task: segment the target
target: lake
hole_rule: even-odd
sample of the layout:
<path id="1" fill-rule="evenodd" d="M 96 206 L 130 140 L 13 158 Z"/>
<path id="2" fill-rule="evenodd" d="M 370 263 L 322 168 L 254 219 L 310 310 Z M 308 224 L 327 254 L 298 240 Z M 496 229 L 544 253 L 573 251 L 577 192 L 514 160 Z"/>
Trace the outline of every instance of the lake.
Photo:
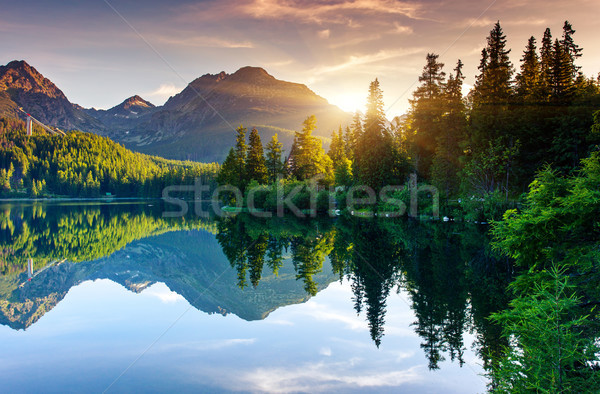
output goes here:
<path id="1" fill-rule="evenodd" d="M 266 219 L 242 214 L 234 217 L 206 219 L 190 215 L 180 218 L 163 218 L 164 204 L 157 201 L 80 202 L 5 202 L 0 205 L 0 374 L 5 392 L 100 392 L 164 391 L 185 392 L 350 392 L 475 393 L 486 391 L 486 371 L 494 362 L 494 355 L 503 344 L 499 328 L 486 319 L 489 314 L 507 306 L 505 287 L 512 277 L 509 264 L 492 256 L 486 227 L 459 223 L 409 221 L 405 219 L 368 219 L 348 217 L 308 219 L 290 217 Z"/>

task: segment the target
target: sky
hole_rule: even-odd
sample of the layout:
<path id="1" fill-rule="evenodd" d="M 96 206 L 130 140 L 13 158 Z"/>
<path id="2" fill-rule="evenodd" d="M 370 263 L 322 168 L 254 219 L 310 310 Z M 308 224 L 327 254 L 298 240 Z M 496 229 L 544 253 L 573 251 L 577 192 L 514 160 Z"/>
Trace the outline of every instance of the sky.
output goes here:
<path id="1" fill-rule="evenodd" d="M 451 72 L 459 58 L 464 62 L 467 87 L 473 85 L 481 50 L 494 23 L 499 20 L 506 34 L 513 64 L 517 68 L 528 38 L 533 35 L 539 42 L 546 27 L 550 28 L 554 37 L 560 37 L 564 21 L 569 20 L 576 31 L 574 39 L 583 49 L 583 57 L 577 61 L 585 74 L 591 76 L 600 73 L 600 47 L 596 44 L 600 27 L 600 2 L 596 0 L 557 1 L 553 0 L 451 0 L 400 1 L 388 0 L 235 0 L 170 1 L 148 0 L 142 2 L 131 0 L 23 0 L 4 2 L 0 16 L 0 65 L 13 60 L 25 60 L 57 85 L 71 101 L 83 106 L 107 109 L 137 93 L 158 106 L 179 92 L 191 81 L 205 73 L 234 72 L 242 66 L 261 66 L 278 79 L 305 84 L 315 92 L 345 110 L 363 109 L 369 83 L 378 77 L 383 93 L 388 117 L 406 113 L 428 52 L 439 54 L 447 72 Z"/>

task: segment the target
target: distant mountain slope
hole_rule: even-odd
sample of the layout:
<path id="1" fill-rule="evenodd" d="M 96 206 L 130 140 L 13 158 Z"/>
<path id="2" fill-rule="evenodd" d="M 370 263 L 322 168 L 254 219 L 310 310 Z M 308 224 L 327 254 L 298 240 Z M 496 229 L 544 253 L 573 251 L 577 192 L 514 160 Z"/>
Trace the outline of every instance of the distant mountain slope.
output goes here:
<path id="1" fill-rule="evenodd" d="M 72 104 L 57 86 L 24 61 L 13 61 L 4 66 L 0 66 L 0 111 L 4 114 L 13 116 L 17 115 L 16 108 L 21 107 L 39 120 L 47 124 L 68 130 L 77 129 L 97 133 L 105 132 L 105 127 L 100 121 L 86 113 L 81 107 Z"/>
<path id="2" fill-rule="evenodd" d="M 174 159 L 186 159 L 206 162 L 223 160 L 235 139 L 235 128 L 242 124 L 248 128 L 257 127 L 265 144 L 276 132 L 289 152 L 295 129 L 299 130 L 305 117 L 315 114 L 318 120 L 315 135 L 328 139 L 333 130 L 350 123 L 352 117 L 313 92 L 306 85 L 278 80 L 261 68 L 255 67 L 243 67 L 231 75 L 224 72 L 213 75 L 207 74 L 191 82 L 183 91 L 169 99 L 164 106 L 156 107 L 137 95 L 108 110 L 86 109 L 70 102 L 57 86 L 24 61 L 14 61 L 0 68 L 0 114 L 16 115 L 16 108 L 21 107 L 43 122 L 68 130 L 77 129 L 107 136 L 133 150 Z"/>

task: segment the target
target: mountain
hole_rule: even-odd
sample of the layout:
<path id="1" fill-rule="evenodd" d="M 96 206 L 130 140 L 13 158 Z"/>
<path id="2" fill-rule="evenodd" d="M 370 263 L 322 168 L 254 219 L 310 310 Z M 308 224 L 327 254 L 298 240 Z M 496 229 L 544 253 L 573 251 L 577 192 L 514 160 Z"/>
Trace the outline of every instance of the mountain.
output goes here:
<path id="1" fill-rule="evenodd" d="M 13 61 L 4 66 L 0 66 L 0 112 L 13 116 L 18 116 L 17 108 L 22 107 L 24 111 L 30 113 L 41 122 L 67 130 L 78 129 L 98 133 L 104 132 L 105 128 L 102 122 L 86 113 L 81 107 L 72 104 L 58 87 L 34 68 L 24 61 Z"/>
<path id="2" fill-rule="evenodd" d="M 155 111 L 156 106 L 140 97 L 139 95 L 134 95 L 116 106 L 108 110 L 84 109 L 86 113 L 100 121 L 109 129 L 115 131 L 119 130 L 126 131 L 137 126 L 147 117 Z"/>
<path id="3" fill-rule="evenodd" d="M 276 132 L 289 153 L 295 130 L 300 130 L 304 119 L 310 115 L 317 115 L 317 129 L 314 134 L 328 140 L 332 131 L 351 122 L 351 115 L 330 104 L 304 85 L 276 79 L 265 70 L 258 67 L 244 67 L 233 73 L 206 74 L 194 80 L 180 93 L 172 97 L 162 106 L 156 107 L 137 95 L 108 110 L 86 109 L 70 102 L 57 86 L 24 61 L 14 61 L 0 68 L 0 114 L 17 115 L 17 108 L 21 107 L 42 122 L 68 130 L 77 129 L 107 136 L 131 149 L 144 153 L 170 158 L 203 161 L 222 161 L 235 141 L 235 128 L 242 124 L 249 129 L 256 126 L 265 145 Z"/>
<path id="4" fill-rule="evenodd" d="M 242 124 L 249 129 L 255 127 L 259 130 L 264 144 L 276 133 L 289 151 L 294 134 L 293 130 L 300 130 L 304 119 L 313 113 L 318 119 L 315 135 L 327 138 L 341 125 L 349 124 L 351 120 L 349 115 L 316 94 L 305 85 L 278 80 L 259 67 L 244 67 L 232 74 L 222 73 L 204 75 L 191 82 L 182 92 L 172 97 L 152 114 L 151 118 L 126 134 L 113 137 L 131 149 L 172 158 L 208 161 L 222 161 L 235 140 L 235 128 Z"/>

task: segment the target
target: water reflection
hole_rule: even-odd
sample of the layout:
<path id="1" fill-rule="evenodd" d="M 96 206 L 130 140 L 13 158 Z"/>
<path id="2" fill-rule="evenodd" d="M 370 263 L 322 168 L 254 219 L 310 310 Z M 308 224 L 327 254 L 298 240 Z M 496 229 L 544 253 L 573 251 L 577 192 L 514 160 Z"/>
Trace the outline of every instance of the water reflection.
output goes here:
<path id="1" fill-rule="evenodd" d="M 345 278 L 351 282 L 356 313 L 365 314 L 373 341 L 377 347 L 381 346 L 385 331 L 386 302 L 391 292 L 407 289 L 417 321 L 413 323 L 415 332 L 422 338 L 421 346 L 427 357 L 430 369 L 437 369 L 441 361 L 448 357 L 462 365 L 465 348 L 463 338 L 465 332 L 477 333 L 480 355 L 489 367 L 491 356 L 505 344 L 497 327 L 489 323 L 487 316 L 505 306 L 507 302 L 505 287 L 510 280 L 510 266 L 492 257 L 484 228 L 450 223 L 419 223 L 412 221 L 371 220 L 348 218 L 340 218 L 336 221 L 306 220 L 291 218 L 273 220 L 260 219 L 249 216 L 240 216 L 219 221 L 217 238 L 232 266 L 238 271 L 238 286 L 245 286 L 248 276 L 253 286 L 257 287 L 265 260 L 274 274 L 281 254 L 290 252 L 298 280 L 303 281 L 306 292 L 312 295 L 316 294 L 316 284 L 312 276 L 322 270 L 327 256 L 333 271 L 339 279 Z"/>
<path id="2" fill-rule="evenodd" d="M 164 283 L 198 309 L 209 313 L 234 314 L 246 320 L 264 319 L 277 308 L 303 302 L 337 280 L 351 282 L 355 312 L 367 320 L 372 341 L 377 348 L 385 342 L 385 326 L 388 299 L 401 289 L 406 291 L 416 319 L 412 324 L 421 341 L 430 369 L 436 369 L 445 358 L 464 364 L 464 333 L 475 333 L 477 350 L 486 367 L 492 367 L 493 356 L 503 344 L 499 330 L 486 319 L 490 313 L 504 307 L 508 301 L 504 289 L 510 278 L 510 266 L 491 255 L 484 229 L 455 223 L 420 223 L 402 220 L 370 220 L 341 217 L 335 220 L 286 218 L 262 219 L 244 215 L 212 221 L 191 217 L 172 219 L 162 218 L 160 203 L 139 202 L 127 204 L 67 205 L 5 205 L 0 212 L 0 323 L 18 329 L 29 327 L 59 302 L 72 287 L 87 280 L 109 279 L 139 293 L 156 282 Z"/>

